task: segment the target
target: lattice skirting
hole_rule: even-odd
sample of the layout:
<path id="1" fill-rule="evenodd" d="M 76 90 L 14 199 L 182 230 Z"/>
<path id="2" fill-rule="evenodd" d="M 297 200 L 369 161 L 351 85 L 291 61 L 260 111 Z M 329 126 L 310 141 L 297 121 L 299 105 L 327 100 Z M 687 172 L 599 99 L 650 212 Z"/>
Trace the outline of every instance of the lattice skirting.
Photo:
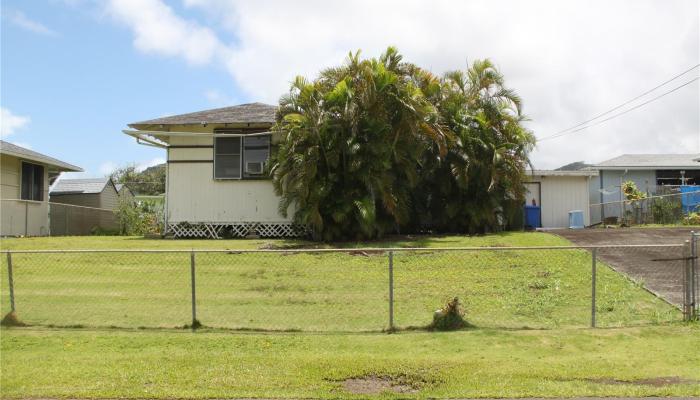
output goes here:
<path id="1" fill-rule="evenodd" d="M 168 234 L 172 234 L 176 238 L 210 238 L 217 239 L 223 236 L 244 237 L 251 235 L 256 235 L 265 238 L 290 237 L 298 237 L 305 236 L 309 233 L 306 227 L 288 222 L 251 222 L 229 223 L 193 223 L 182 222 L 168 225 Z"/>

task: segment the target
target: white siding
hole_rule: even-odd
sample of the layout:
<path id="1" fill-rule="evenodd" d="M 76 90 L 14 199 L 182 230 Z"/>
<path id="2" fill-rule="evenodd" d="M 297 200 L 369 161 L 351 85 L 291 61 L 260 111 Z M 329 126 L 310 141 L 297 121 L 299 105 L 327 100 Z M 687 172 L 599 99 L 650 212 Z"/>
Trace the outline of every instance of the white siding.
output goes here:
<path id="1" fill-rule="evenodd" d="M 202 223 L 267 222 L 291 222 L 292 210 L 285 219 L 278 212 L 279 197 L 275 195 L 271 180 L 214 180 L 213 175 L 213 162 L 169 162 L 167 168 L 168 179 L 166 192 L 167 198 L 167 216 L 169 224 L 181 222 Z M 168 153 L 168 161 L 213 160 L 213 148 L 169 148 Z M 212 145 L 212 138 L 173 138 L 171 145 Z"/>
<path id="2" fill-rule="evenodd" d="M 529 179 L 533 182 L 541 182 L 541 196 L 540 201 L 542 225 L 543 228 L 561 228 L 569 226 L 569 211 L 575 210 L 579 210 L 583 211 L 584 219 L 584 224 L 590 225 L 589 202 L 589 178 L 584 176 L 536 176 Z M 528 193 L 526 199 L 528 205 L 531 204 L 532 194 Z M 535 188 L 535 184 L 529 186 Z"/>

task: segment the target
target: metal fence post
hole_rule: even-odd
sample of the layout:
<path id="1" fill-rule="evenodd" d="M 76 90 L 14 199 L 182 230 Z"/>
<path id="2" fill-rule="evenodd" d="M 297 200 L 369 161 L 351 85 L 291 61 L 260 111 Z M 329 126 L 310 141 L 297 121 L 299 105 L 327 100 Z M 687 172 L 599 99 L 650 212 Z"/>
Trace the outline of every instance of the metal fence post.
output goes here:
<path id="1" fill-rule="evenodd" d="M 11 252 L 7 251 L 8 274 L 9 297 L 10 298 L 11 312 L 15 312 L 15 306 L 14 287 L 13 276 L 12 257 Z"/>
<path id="2" fill-rule="evenodd" d="M 389 330 L 392 331 L 394 330 L 394 290 L 393 285 L 394 287 L 393 270 L 393 251 L 389 251 Z"/>
<path id="3" fill-rule="evenodd" d="M 693 278 L 692 276 L 691 253 L 691 245 L 689 240 L 686 240 L 683 249 L 684 268 L 683 287 L 683 309 L 684 321 L 690 321 L 692 317 L 692 282 Z"/>
<path id="4" fill-rule="evenodd" d="M 690 250 L 690 255 L 691 259 L 689 261 L 691 272 L 691 317 L 696 320 L 700 315 L 700 291 L 698 285 L 699 284 L 697 262 L 698 257 L 697 246 L 697 234 L 693 231 L 691 231 Z"/>
<path id="5" fill-rule="evenodd" d="M 195 261 L 195 252 L 192 250 L 190 259 L 191 279 L 191 290 L 192 312 L 192 329 L 195 329 L 199 324 L 196 317 L 196 294 Z"/>
<path id="6" fill-rule="evenodd" d="M 592 295 L 591 300 L 591 327 L 594 328 L 596 327 L 596 276 L 597 264 L 596 266 L 597 258 L 597 248 L 592 248 L 592 259 L 591 282 L 591 291 Z"/>

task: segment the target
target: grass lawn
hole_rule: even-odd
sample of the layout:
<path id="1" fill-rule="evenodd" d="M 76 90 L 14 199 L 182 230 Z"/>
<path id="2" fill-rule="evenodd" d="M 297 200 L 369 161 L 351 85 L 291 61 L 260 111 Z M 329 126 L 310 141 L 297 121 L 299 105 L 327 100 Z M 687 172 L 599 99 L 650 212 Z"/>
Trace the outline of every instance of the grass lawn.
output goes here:
<path id="1" fill-rule="evenodd" d="M 680 312 L 600 263 L 598 271 L 598 320 L 603 329 L 586 329 L 590 316 L 590 254 L 582 250 L 497 250 L 460 252 L 431 250 L 394 253 L 395 320 L 400 329 L 427 325 L 434 310 L 455 295 L 462 299 L 473 329 L 447 333 L 406 330 L 391 335 L 380 332 L 387 327 L 388 297 L 387 255 L 382 252 L 312 253 L 200 253 L 196 256 L 197 316 L 206 327 L 197 331 L 172 328 L 190 323 L 190 253 L 154 253 L 13 254 L 17 316 L 32 327 L 0 329 L 0 391 L 3 398 L 374 398 L 434 398 L 558 396 L 700 396 L 700 325 L 679 323 Z M 249 240 L 161 240 L 113 237 L 2 239 L 2 249 L 249 249 L 310 245 L 299 241 Z M 343 243 L 344 247 L 568 246 L 569 241 L 544 233 L 509 233 L 479 237 L 456 236 L 403 238 L 371 243 Z M 387 386 L 380 395 L 349 393 L 345 379 L 368 377 Z M 1 309 L 7 313 L 6 259 L 2 257 Z"/>
<path id="2" fill-rule="evenodd" d="M 353 332 L 380 331 L 388 327 L 388 256 L 382 253 L 224 253 L 197 253 L 196 260 L 197 318 L 207 327 L 256 330 L 283 330 Z M 455 295 L 464 302 L 469 322 L 479 327 L 500 328 L 533 328 L 586 327 L 590 322 L 590 254 L 583 250 L 563 250 L 438 251 L 398 252 L 394 253 L 395 325 L 401 328 L 425 326 L 431 321 L 433 312 Z M 24 323 L 44 326 L 127 327 L 176 327 L 191 323 L 190 253 L 81 253 L 77 254 L 13 254 L 13 263 L 17 314 Z M 598 275 L 598 326 L 611 327 L 656 324 L 680 320 L 679 311 L 601 264 Z M 113 237 L 59 237 L 3 240 L 4 249 L 205 248 L 227 249 L 298 245 L 305 243 L 284 241 L 253 241 L 161 240 Z M 419 247 L 569 245 L 566 240 L 545 233 L 508 233 L 479 237 L 428 237 L 371 243 L 375 247 Z M 368 244 L 345 243 L 346 247 L 364 247 Z M 3 302 L 0 310 L 3 314 L 9 311 L 7 302 Z M 2 292 L 5 299 L 7 281 L 3 281 Z M 2 258 L 2 271 L 6 270 L 6 259 Z"/>
<path id="3" fill-rule="evenodd" d="M 571 245 L 568 241 L 547 233 L 537 232 L 506 232 L 480 236 L 412 236 L 390 237 L 384 240 L 371 242 L 349 242 L 335 243 L 331 245 L 301 240 L 271 239 L 241 239 L 219 240 L 194 239 L 190 240 L 152 239 L 140 237 L 116 236 L 85 236 L 6 238 L 0 239 L 0 248 L 4 250 L 99 249 L 243 249 L 267 248 L 273 246 L 278 248 L 295 247 L 329 248 L 334 247 L 348 248 L 369 247 L 458 247 L 479 246 L 483 247 L 522 246 L 544 246 Z"/>
<path id="4" fill-rule="evenodd" d="M 700 328 L 677 324 L 671 326 L 591 330 L 587 329 L 532 331 L 514 331 L 483 329 L 446 333 L 403 332 L 396 334 L 276 334 L 177 331 L 57 330 L 34 328 L 15 328 L 1 330 L 2 398 L 238 398 L 245 397 L 290 398 L 433 398 L 563 396 L 700 396 Z M 352 395 L 343 388 L 344 379 L 370 375 L 394 379 L 410 389 L 408 393 L 385 392 L 381 395 Z"/>

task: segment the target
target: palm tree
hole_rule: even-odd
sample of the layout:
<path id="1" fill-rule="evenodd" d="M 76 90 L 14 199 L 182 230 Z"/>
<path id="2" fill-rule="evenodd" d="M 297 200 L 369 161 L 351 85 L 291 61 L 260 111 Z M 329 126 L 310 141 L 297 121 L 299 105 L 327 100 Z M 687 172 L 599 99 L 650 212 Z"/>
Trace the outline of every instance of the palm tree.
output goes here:
<path id="1" fill-rule="evenodd" d="M 344 65 L 323 71 L 313 83 L 299 77 L 293 83 L 289 93 L 281 98 L 276 128 L 284 135 L 270 170 L 276 192 L 281 196 L 280 211 L 285 216 L 290 207 L 294 207 L 294 220 L 311 228 L 315 238 L 325 240 L 374 238 L 398 229 L 411 220 L 413 190 L 418 181 L 418 164 L 426 146 L 434 147 L 439 154 L 445 154 L 448 137 L 439 122 L 439 115 L 434 105 L 425 97 L 422 89 L 430 75 L 414 65 L 404 62 L 396 49 L 391 47 L 377 59 L 361 59 L 359 52 L 350 53 Z"/>
<path id="2" fill-rule="evenodd" d="M 475 62 L 465 71 L 448 72 L 441 81 L 441 90 L 430 98 L 439 110 L 443 124 L 454 134 L 454 139 L 449 144 L 447 154 L 443 156 L 440 150 L 434 146 L 427 149 L 422 158 L 420 183 L 415 193 L 415 214 L 423 217 L 417 220 L 435 230 L 475 233 L 498 229 L 500 224 L 499 215 L 507 218 L 520 209 L 524 196 L 523 178 L 525 169 L 529 164 L 529 154 L 534 145 L 534 135 L 523 126 L 522 102 L 518 95 L 504 86 L 504 78 L 489 60 Z"/>

